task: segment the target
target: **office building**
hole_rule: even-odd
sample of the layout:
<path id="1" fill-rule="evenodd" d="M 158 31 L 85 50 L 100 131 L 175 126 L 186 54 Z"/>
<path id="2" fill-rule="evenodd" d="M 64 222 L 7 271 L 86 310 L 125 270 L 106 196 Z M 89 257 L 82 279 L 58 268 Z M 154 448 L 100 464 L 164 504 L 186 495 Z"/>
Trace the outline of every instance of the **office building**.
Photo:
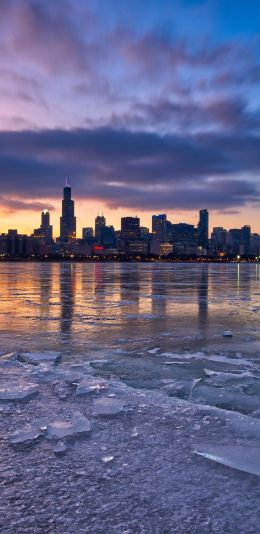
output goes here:
<path id="1" fill-rule="evenodd" d="M 167 225 L 166 223 L 167 218 L 166 214 L 161 214 L 159 215 L 153 215 L 152 218 L 152 232 L 157 240 L 161 243 L 166 242 Z"/>
<path id="2" fill-rule="evenodd" d="M 101 244 L 102 242 L 102 231 L 103 229 L 106 225 L 106 220 L 104 216 L 103 215 L 101 216 L 97 216 L 95 219 L 95 240 L 97 244 Z"/>
<path id="3" fill-rule="evenodd" d="M 101 241 L 103 246 L 106 247 L 112 248 L 115 247 L 115 236 L 114 227 L 112 226 L 105 226 L 102 228 L 102 232 Z"/>
<path id="4" fill-rule="evenodd" d="M 76 238 L 76 218 L 74 214 L 74 202 L 71 197 L 71 188 L 67 180 L 66 184 L 63 190 L 62 211 L 62 215 L 60 219 L 60 240 L 65 242 L 69 242 Z"/>
<path id="5" fill-rule="evenodd" d="M 86 227 L 82 228 L 82 239 L 85 241 L 92 241 L 94 237 L 94 232 L 92 227 Z"/>
<path id="6" fill-rule="evenodd" d="M 121 218 L 121 239 L 125 241 L 126 244 L 130 241 L 134 240 L 138 240 L 140 237 L 140 219 L 137 217 L 123 217 L 125 218 Z"/>
<path id="7" fill-rule="evenodd" d="M 247 225 L 246 225 L 241 228 L 241 253 L 246 256 L 250 255 L 251 249 L 250 251 L 251 245 L 251 227 Z"/>
<path id="8" fill-rule="evenodd" d="M 198 232 L 198 246 L 205 250 L 209 249 L 208 248 L 209 225 L 209 217 L 207 208 L 202 210 L 201 209 L 199 215 Z"/>

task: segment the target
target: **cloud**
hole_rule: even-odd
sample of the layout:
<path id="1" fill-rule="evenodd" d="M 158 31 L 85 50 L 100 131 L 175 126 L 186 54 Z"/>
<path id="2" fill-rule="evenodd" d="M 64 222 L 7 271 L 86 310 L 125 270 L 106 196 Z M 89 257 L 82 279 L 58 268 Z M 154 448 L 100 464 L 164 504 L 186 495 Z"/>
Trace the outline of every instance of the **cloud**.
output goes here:
<path id="1" fill-rule="evenodd" d="M 8 210 L 20 199 L 23 205 L 16 204 L 16 209 L 25 209 L 45 198 L 59 199 L 65 176 L 71 176 L 74 194 L 79 198 L 99 199 L 114 207 L 146 209 L 193 209 L 206 206 L 215 209 L 235 210 L 242 206 L 259 202 L 260 142 L 259 131 L 260 121 L 258 89 L 260 74 L 259 38 L 253 36 L 243 39 L 209 32 L 215 26 L 215 2 L 194 0 L 165 0 L 159 4 L 156 0 L 151 0 L 149 11 L 145 3 L 135 0 L 128 2 L 97 0 L 58 0 L 54 3 L 43 0 L 2 0 L 0 7 L 0 93 L 3 111 L 0 115 L 1 127 L 11 131 L 0 131 L 0 187 Z M 195 28 L 194 20 L 201 23 Z"/>
<path id="2" fill-rule="evenodd" d="M 154 131 L 179 132 L 184 131 L 192 133 L 210 131 L 223 131 L 230 130 L 246 132 L 247 131 L 259 131 L 260 123 L 260 110 L 252 112 L 247 109 L 247 103 L 244 99 L 237 97 L 228 97 L 224 98 L 209 98 L 201 101 L 197 100 L 188 99 L 184 102 L 168 99 L 159 99 L 155 100 L 151 103 L 141 102 L 134 102 L 130 110 L 123 114 L 112 114 L 109 121 L 110 125 L 117 128 L 129 128 L 137 130 L 141 127 L 145 130 L 150 131 Z M 98 124 L 102 125 L 102 119 L 100 119 Z M 103 123 L 107 122 L 104 118 Z"/>
<path id="3" fill-rule="evenodd" d="M 69 4 L 65 2 L 57 2 L 58 9 L 49 8 L 46 2 L 31 0 L 17 0 L 10 2 L 9 9 L 5 3 L 4 10 L 5 17 L 4 23 L 9 25 L 11 31 L 7 34 L 4 32 L 6 46 L 5 49 L 19 60 L 26 60 L 30 62 L 35 63 L 38 68 L 42 67 L 52 74 L 66 69 L 67 67 L 84 71 L 88 70 L 87 56 L 84 44 L 72 22 L 67 17 L 66 4 L 69 9 Z"/>
<path id="4" fill-rule="evenodd" d="M 14 199 L 6 197 L 0 196 L 0 208 L 2 212 L 3 213 L 8 215 L 20 211 L 39 211 L 45 209 L 54 210 L 54 206 L 50 204 L 46 205 L 45 203 L 37 202 L 38 201 L 30 202 L 26 202 L 19 199 Z"/>
<path id="5" fill-rule="evenodd" d="M 254 97 L 253 93 L 259 82 L 260 62 L 256 38 L 247 40 L 223 39 L 217 40 L 216 36 L 208 37 L 208 27 L 200 27 L 200 36 L 195 39 L 193 15 L 212 14 L 212 2 L 183 1 L 164 1 L 160 7 L 156 1 L 151 2 L 150 11 L 138 1 L 122 3 L 115 0 L 111 9 L 106 2 L 59 0 L 50 3 L 43 0 L 4 0 L 0 6 L 0 91 L 4 98 L 4 107 L 12 109 L 12 114 L 41 128 L 52 127 L 70 128 L 83 125 L 85 115 L 89 124 L 101 115 L 107 124 L 111 116 L 121 118 L 121 123 L 128 118 L 127 129 L 141 113 L 141 129 L 145 129 L 145 112 L 140 107 L 146 105 L 150 116 L 150 128 L 173 131 L 180 127 L 188 127 L 202 118 L 201 128 L 205 127 L 210 110 L 203 106 L 197 117 L 196 102 L 233 102 L 245 99 L 248 105 Z M 182 35 L 178 31 L 179 21 L 188 19 L 191 29 Z M 156 114 L 156 109 L 163 112 L 163 121 L 152 120 L 152 112 Z M 221 125 L 225 126 L 223 109 Z M 190 122 L 187 114 L 190 108 L 191 114 Z M 10 130 L 14 126 L 10 117 Z M 167 104 L 170 108 L 167 120 Z M 242 92 L 246 86 L 247 94 Z"/>
<path id="6" fill-rule="evenodd" d="M 12 132 L 0 132 L 0 187 L 5 196 L 14 196 L 27 200 L 43 198 L 59 198 L 64 181 L 65 176 L 69 175 L 73 184 L 73 191 L 77 198 L 99 199 L 114 207 L 131 207 L 145 210 L 166 208 L 196 209 L 205 205 L 213 209 L 236 207 L 259 201 L 259 191 L 256 180 L 260 170 L 260 138 L 251 134 L 229 133 L 225 135 L 213 132 L 195 135 L 162 135 L 145 132 L 136 132 L 106 128 L 96 129 L 56 130 Z M 248 176 L 242 180 L 241 175 Z"/>

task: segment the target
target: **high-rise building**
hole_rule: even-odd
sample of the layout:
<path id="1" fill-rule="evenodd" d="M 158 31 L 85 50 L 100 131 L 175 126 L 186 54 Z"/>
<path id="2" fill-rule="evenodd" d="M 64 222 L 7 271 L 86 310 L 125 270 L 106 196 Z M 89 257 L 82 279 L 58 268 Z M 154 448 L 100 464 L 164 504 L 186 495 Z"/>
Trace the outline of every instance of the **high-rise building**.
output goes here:
<path id="1" fill-rule="evenodd" d="M 171 242 L 174 246 L 173 251 L 177 256 L 184 257 L 190 255 L 196 255 L 197 251 L 197 248 L 195 236 L 195 230 L 194 226 L 186 223 L 171 224 L 171 235 L 172 239 Z"/>
<path id="2" fill-rule="evenodd" d="M 242 238 L 241 229 L 231 229 L 228 231 L 227 238 L 227 242 L 228 254 L 232 256 L 233 255 L 239 255 L 241 252 L 241 244 Z"/>
<path id="3" fill-rule="evenodd" d="M 91 227 L 86 227 L 82 228 L 82 239 L 86 241 L 92 241 L 94 236 L 93 228 Z"/>
<path id="4" fill-rule="evenodd" d="M 166 214 L 162 214 L 158 215 L 153 215 L 152 218 L 152 232 L 157 240 L 161 243 L 166 242 L 167 224 L 167 218 Z"/>
<path id="5" fill-rule="evenodd" d="M 104 226 L 102 229 L 102 239 L 101 237 L 102 245 L 105 247 L 114 247 L 115 245 L 115 236 L 114 227 L 112 226 Z"/>
<path id="6" fill-rule="evenodd" d="M 147 227 L 141 226 L 140 229 L 140 238 L 143 239 L 148 240 L 150 237 L 149 228 Z"/>
<path id="7" fill-rule="evenodd" d="M 50 224 L 50 215 L 49 211 L 46 209 L 42 211 L 41 216 L 41 223 L 40 227 L 34 230 L 33 237 L 36 237 L 43 240 L 45 244 L 51 244 L 53 239 L 53 229 L 51 225 Z"/>
<path id="8" fill-rule="evenodd" d="M 250 255 L 251 249 L 250 251 L 251 241 L 251 227 L 247 225 L 246 225 L 241 228 L 241 236 L 242 254 L 246 255 L 246 256 Z"/>
<path id="9" fill-rule="evenodd" d="M 222 227 L 214 227 L 211 236 L 210 248 L 211 252 L 213 255 L 217 255 L 221 253 L 226 255 L 227 249 L 227 230 Z"/>
<path id="10" fill-rule="evenodd" d="M 46 209 L 42 211 L 41 216 L 41 226 L 42 228 L 46 228 L 50 226 L 50 214 L 48 210 Z"/>
<path id="11" fill-rule="evenodd" d="M 41 229 L 48 242 L 51 242 L 53 238 L 53 228 L 51 224 L 50 226 L 50 214 L 48 210 L 46 208 L 41 214 Z"/>
<path id="12" fill-rule="evenodd" d="M 209 217 L 207 208 L 202 210 L 200 210 L 200 216 L 198 226 L 198 243 L 199 247 L 203 247 L 202 248 L 207 250 L 208 246 L 209 228 Z"/>
<path id="13" fill-rule="evenodd" d="M 123 217 L 125 218 L 121 218 L 121 239 L 123 239 L 126 243 L 130 241 L 139 239 L 140 237 L 140 219 L 137 217 Z"/>
<path id="14" fill-rule="evenodd" d="M 71 198 L 71 188 L 67 180 L 66 184 L 63 190 L 62 211 L 62 215 L 60 218 L 60 239 L 63 241 L 70 241 L 76 238 L 76 218 L 74 215 L 74 202 Z"/>
<path id="15" fill-rule="evenodd" d="M 166 220 L 166 241 L 167 243 L 172 242 L 172 223 L 170 221 Z"/>
<path id="16" fill-rule="evenodd" d="M 194 230 L 195 232 L 194 226 L 186 223 L 178 223 L 176 224 L 172 224 L 171 232 L 172 236 L 172 241 L 175 245 L 178 244 L 182 244 L 186 243 L 191 244 L 195 243 Z"/>
<path id="17" fill-rule="evenodd" d="M 101 216 L 97 216 L 95 220 L 95 241 L 99 244 L 101 244 L 102 240 L 102 230 L 106 225 L 106 220 L 104 216 L 103 215 Z"/>
<path id="18" fill-rule="evenodd" d="M 260 254 L 260 238 L 259 234 L 255 233 L 251 234 L 251 240 L 250 249 L 251 254 L 256 255 L 254 256 L 259 256 Z"/>

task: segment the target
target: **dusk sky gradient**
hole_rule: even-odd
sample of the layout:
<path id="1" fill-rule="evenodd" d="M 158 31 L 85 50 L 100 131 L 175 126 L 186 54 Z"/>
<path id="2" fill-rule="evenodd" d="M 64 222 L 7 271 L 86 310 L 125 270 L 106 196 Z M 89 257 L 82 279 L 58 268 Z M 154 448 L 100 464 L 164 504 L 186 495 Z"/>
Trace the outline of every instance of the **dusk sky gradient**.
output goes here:
<path id="1" fill-rule="evenodd" d="M 29 233 L 39 225 L 40 211 L 46 207 L 50 208 L 55 231 L 58 236 L 62 188 L 69 175 L 75 200 L 79 237 L 83 226 L 92 226 L 97 213 L 103 211 L 108 223 L 119 227 L 121 215 L 140 215 L 142 224 L 150 226 L 152 213 L 166 212 L 170 221 L 198 223 L 198 209 L 209 208 L 211 226 L 239 227 L 243 224 L 251 224 L 252 230 L 260 232 L 260 89 L 260 4 L 258 0 L 60 0 L 51 3 L 45 0 L 0 0 L 0 188 L 0 232 L 14 227 Z"/>

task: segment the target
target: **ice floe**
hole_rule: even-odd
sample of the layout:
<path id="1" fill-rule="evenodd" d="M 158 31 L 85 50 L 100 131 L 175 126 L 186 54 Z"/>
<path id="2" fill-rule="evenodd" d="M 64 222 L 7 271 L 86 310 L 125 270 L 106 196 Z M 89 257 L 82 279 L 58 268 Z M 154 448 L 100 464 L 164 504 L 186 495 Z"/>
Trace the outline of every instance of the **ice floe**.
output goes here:
<path id="1" fill-rule="evenodd" d="M 56 456 L 62 456 L 66 453 L 67 449 L 67 447 L 66 443 L 60 440 L 55 444 L 53 450 Z"/>
<path id="2" fill-rule="evenodd" d="M 228 331 L 224 331 L 222 335 L 223 335 L 224 338 L 231 338 L 233 337 L 233 333 L 232 332 L 227 330 Z"/>
<path id="3" fill-rule="evenodd" d="M 0 401 L 20 401 L 27 400 L 32 397 L 38 394 L 39 393 L 39 389 L 35 386 L 27 385 L 19 385 L 11 384 L 5 387 L 0 387 Z"/>
<path id="4" fill-rule="evenodd" d="M 49 424 L 47 428 L 47 437 L 50 439 L 55 439 L 59 440 L 65 438 L 71 437 L 75 437 L 81 435 L 88 434 L 91 430 L 91 426 L 90 421 L 79 412 L 75 412 L 71 418 L 71 422 L 65 421 L 61 419 L 58 419 Z"/>
<path id="5" fill-rule="evenodd" d="M 207 459 L 221 464 L 225 466 L 239 470 L 254 475 L 260 476 L 260 448 L 251 446 L 247 444 L 245 445 L 234 445 L 212 446 L 206 446 L 193 452 Z"/>
<path id="6" fill-rule="evenodd" d="M 77 396 L 81 395 L 85 395 L 94 392 L 98 392 L 102 390 L 108 389 L 108 383 L 104 380 L 96 378 L 92 376 L 87 376 L 82 379 L 77 387 L 76 392 Z"/>
<path id="7" fill-rule="evenodd" d="M 21 429 L 17 429 L 14 433 L 9 436 L 9 443 L 13 445 L 23 445 L 21 444 L 27 445 L 31 444 L 37 440 L 44 435 L 46 431 L 46 427 L 41 421 L 37 422 L 33 422 L 35 423 L 30 425 L 29 424 L 22 428 Z"/>
<path id="8" fill-rule="evenodd" d="M 61 353 L 53 351 L 48 351 L 50 352 L 28 352 L 20 353 L 18 356 L 19 359 L 24 362 L 30 364 L 34 365 L 38 365 L 42 363 L 46 363 L 57 364 L 61 357 Z"/>
<path id="9" fill-rule="evenodd" d="M 126 403 L 125 401 L 119 398 L 101 397 L 103 398 L 98 399 L 93 402 L 93 413 L 94 415 L 105 416 L 114 416 L 119 414 L 127 410 Z"/>

